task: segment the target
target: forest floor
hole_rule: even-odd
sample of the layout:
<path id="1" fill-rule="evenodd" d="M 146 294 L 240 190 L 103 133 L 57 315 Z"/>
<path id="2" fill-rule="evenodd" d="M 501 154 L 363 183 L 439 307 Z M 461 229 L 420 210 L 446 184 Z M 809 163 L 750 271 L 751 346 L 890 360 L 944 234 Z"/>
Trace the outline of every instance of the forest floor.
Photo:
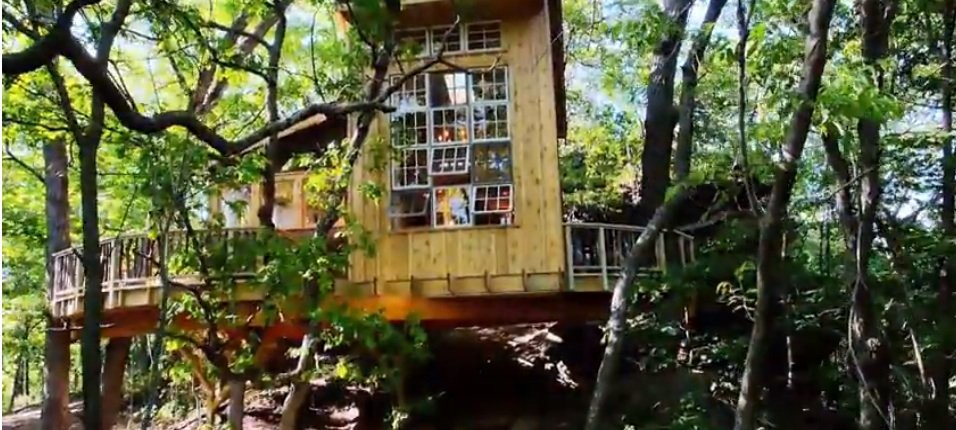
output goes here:
<path id="1" fill-rule="evenodd" d="M 542 325 L 457 329 L 430 336 L 430 360 L 410 375 L 407 384 L 409 398 L 419 399 L 417 411 L 407 428 L 414 430 L 456 429 L 481 430 L 555 430 L 579 428 L 591 390 L 590 385 L 600 359 L 600 330 L 595 326 L 561 327 Z M 335 385 L 322 380 L 314 380 L 312 395 L 300 419 L 303 429 L 376 430 L 382 428 L 391 399 L 356 387 Z M 617 391 L 627 393 L 617 398 L 617 407 L 629 408 L 638 403 L 660 404 L 667 397 L 685 390 L 687 386 L 672 375 L 622 375 L 620 385 L 632 388 Z M 244 429 L 276 429 L 286 388 L 264 391 L 250 390 L 247 395 Z M 3 429 L 39 429 L 39 406 L 3 416 Z M 201 421 L 197 412 L 152 427 L 165 430 L 198 428 Z M 124 421 L 117 428 L 139 428 L 138 423 Z M 79 401 L 70 405 L 76 414 L 81 408 Z M 635 394 L 633 386 L 646 387 Z"/>

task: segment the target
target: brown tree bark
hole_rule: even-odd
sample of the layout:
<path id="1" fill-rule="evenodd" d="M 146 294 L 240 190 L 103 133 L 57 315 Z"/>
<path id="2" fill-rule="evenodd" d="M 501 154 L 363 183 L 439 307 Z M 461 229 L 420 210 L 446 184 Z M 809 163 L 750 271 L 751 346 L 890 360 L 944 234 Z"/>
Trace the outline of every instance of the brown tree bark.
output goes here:
<path id="1" fill-rule="evenodd" d="M 674 159 L 675 174 L 678 179 L 685 178 L 689 175 L 693 146 L 694 118 L 697 103 L 696 92 L 699 76 L 699 67 L 710 41 L 714 26 L 728 0 L 710 0 L 699 32 L 695 38 L 692 47 L 681 68 L 682 72 L 677 141 L 675 148 Z"/>
<path id="2" fill-rule="evenodd" d="M 876 430 L 890 428 L 890 408 L 889 353 L 873 303 L 869 267 L 872 254 L 876 217 L 881 193 L 880 166 L 881 151 L 880 134 L 881 123 L 877 118 L 863 117 L 858 120 L 859 152 L 858 160 L 862 173 L 860 195 L 860 213 L 854 238 L 857 242 L 849 262 L 855 265 L 850 274 L 852 300 L 849 323 L 851 365 L 857 369 L 860 404 L 859 426 L 863 430 Z M 882 72 L 878 63 L 887 53 L 890 27 L 895 16 L 896 0 L 864 0 L 860 7 L 863 32 L 862 51 L 865 63 L 872 68 L 876 85 L 881 91 L 883 86 Z"/>
<path id="3" fill-rule="evenodd" d="M 54 140 L 46 143 L 43 147 L 44 162 L 45 204 L 47 234 L 46 265 L 48 289 L 48 301 L 52 299 L 54 272 L 52 254 L 70 247 L 69 224 L 70 211 L 68 193 L 67 151 L 65 143 L 61 140 Z M 41 427 L 45 430 L 67 429 L 70 425 L 69 398 L 70 337 L 68 330 L 60 330 L 51 315 L 47 315 L 47 324 L 44 348 L 44 362 L 46 370 L 46 393 L 41 414 Z"/>
<path id="4" fill-rule="evenodd" d="M 114 427 L 123 402 L 123 382 L 127 363 L 132 342 L 132 338 L 111 338 L 105 349 L 105 358 L 102 375 L 103 406 L 102 415 L 103 429 L 110 429 Z"/>
<path id="5" fill-rule="evenodd" d="M 774 330 L 780 307 L 780 291 L 783 280 L 780 272 L 783 232 L 783 228 L 799 164 L 808 134 L 824 68 L 827 61 L 827 47 L 830 23 L 836 0 L 814 0 L 808 17 L 809 33 L 806 40 L 802 78 L 798 92 L 801 102 L 791 119 L 784 145 L 783 160 L 776 166 L 773 185 L 767 209 L 760 221 L 760 233 L 758 245 L 757 282 L 757 300 L 753 326 L 735 414 L 735 430 L 751 430 L 755 428 L 757 405 L 766 382 L 764 367 L 771 334 Z"/>
<path id="6" fill-rule="evenodd" d="M 228 423 L 231 430 L 243 430 L 245 388 L 245 380 L 238 378 L 228 379 L 229 400 L 228 417 Z"/>
<path id="7" fill-rule="evenodd" d="M 682 43 L 688 14 L 693 2 L 689 0 L 665 0 L 664 6 L 668 21 L 666 33 L 655 49 L 649 83 L 647 89 L 647 103 L 645 117 L 645 141 L 641 158 L 641 172 L 639 188 L 640 201 L 638 205 L 639 216 L 643 219 L 647 219 L 663 204 L 667 189 L 670 183 L 670 163 L 674 141 L 674 128 L 678 120 L 678 112 L 674 105 L 674 85 L 678 53 Z"/>

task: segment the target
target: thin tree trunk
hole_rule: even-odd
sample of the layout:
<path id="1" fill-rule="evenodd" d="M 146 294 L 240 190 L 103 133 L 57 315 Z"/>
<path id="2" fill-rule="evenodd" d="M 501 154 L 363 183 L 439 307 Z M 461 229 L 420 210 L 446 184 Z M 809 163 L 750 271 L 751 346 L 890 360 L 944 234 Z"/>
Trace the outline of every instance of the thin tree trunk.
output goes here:
<path id="1" fill-rule="evenodd" d="M 299 377 L 293 384 L 290 392 L 283 402 L 283 412 L 280 421 L 280 430 L 295 430 L 297 427 L 298 416 L 301 408 L 311 391 L 311 382 L 306 378 Z M 314 366 L 313 354 L 313 350 L 316 340 L 311 333 L 315 330 L 310 326 L 310 332 L 306 334 L 300 347 L 300 353 L 295 373 L 300 374 L 306 371 Z M 310 298 L 308 303 L 315 303 L 315 300 Z M 315 323 L 310 321 L 310 325 Z"/>
<path id="2" fill-rule="evenodd" d="M 659 44 L 656 52 L 648 93 L 648 105 L 646 113 L 647 135 L 642 161 L 640 216 L 650 210 L 654 211 L 649 223 L 630 250 L 621 275 L 615 283 L 611 300 L 605 349 L 595 382 L 592 397 L 586 418 L 585 430 L 599 429 L 603 418 L 605 405 L 616 371 L 622 347 L 628 300 L 632 294 L 633 284 L 640 269 L 650 258 L 660 234 L 669 225 L 674 212 L 687 198 L 687 190 L 683 189 L 669 201 L 665 202 L 666 189 L 669 185 L 670 155 L 674 137 L 674 121 L 679 119 L 680 127 L 674 158 L 678 182 L 685 180 L 690 172 L 693 147 L 693 120 L 696 108 L 696 89 L 699 65 L 704 56 L 713 26 L 727 0 L 710 0 L 701 31 L 692 47 L 692 51 L 682 67 L 683 79 L 680 110 L 676 113 L 673 104 L 674 78 L 677 57 L 686 24 L 687 15 L 691 2 L 678 0 L 666 2 L 665 8 L 675 27 L 672 33 Z"/>
<path id="3" fill-rule="evenodd" d="M 641 158 L 641 174 L 639 188 L 640 200 L 638 210 L 641 220 L 648 218 L 662 205 L 670 182 L 670 164 L 672 148 L 674 144 L 674 127 L 679 118 L 674 103 L 674 85 L 677 60 L 684 34 L 688 13 L 692 4 L 692 0 L 665 0 L 665 9 L 669 24 L 666 34 L 656 47 L 647 92 L 647 104 L 645 116 L 645 142 Z"/>
<path id="4" fill-rule="evenodd" d="M 952 375 L 951 365 L 947 353 L 956 350 L 956 321 L 953 316 L 953 290 L 956 262 L 951 251 L 941 258 L 938 292 L 937 329 L 941 342 L 937 350 L 932 352 L 930 368 L 933 389 L 931 393 L 927 417 L 927 423 L 930 428 L 951 428 L 953 424 L 950 412 L 950 399 L 949 380 Z M 953 81 L 954 77 L 953 64 L 954 29 L 956 29 L 956 1 L 949 0 L 944 3 L 943 20 L 943 63 L 941 84 L 942 118 L 941 128 L 947 136 L 953 132 Z M 944 237 L 948 239 L 948 243 L 956 243 L 956 172 L 956 157 L 954 157 L 954 143 L 951 137 L 947 137 L 943 144 L 942 157 L 943 169 L 942 186 L 941 225 Z"/>
<path id="5" fill-rule="evenodd" d="M 855 235 L 855 277 L 852 281 L 852 302 L 849 323 L 851 358 L 858 371 L 860 406 L 859 426 L 863 430 L 880 430 L 890 427 L 890 410 L 889 353 L 872 300 L 871 281 L 869 266 L 875 232 L 875 224 L 881 191 L 880 172 L 881 149 L 880 144 L 880 119 L 864 117 L 858 120 L 859 150 L 859 164 L 863 172 L 861 180 L 860 216 Z M 865 0 L 861 6 L 862 36 L 864 61 L 872 68 L 876 80 L 875 84 L 882 92 L 883 84 L 882 71 L 878 63 L 886 54 L 891 24 L 895 14 L 894 0 Z"/>
<path id="6" fill-rule="evenodd" d="M 757 282 L 757 302 L 750 342 L 745 362 L 735 416 L 735 430 L 751 430 L 755 428 L 757 404 L 766 382 L 764 371 L 767 352 L 780 307 L 780 291 L 783 280 L 780 276 L 783 228 L 800 160 L 809 130 L 824 68 L 827 61 L 828 31 L 836 0 L 814 0 L 808 19 L 810 27 L 806 42 L 802 79 L 799 89 L 799 95 L 802 101 L 792 117 L 784 145 L 784 158 L 777 166 L 768 207 L 760 222 L 760 233 L 758 245 Z"/>
<path id="7" fill-rule="evenodd" d="M 102 420 L 104 429 L 109 429 L 115 426 L 117 417 L 122 406 L 123 396 L 123 381 L 132 341 L 131 337 L 113 338 L 108 342 L 106 349 L 102 383 L 103 395 L 103 403 Z"/>
<path id="8" fill-rule="evenodd" d="M 682 66 L 682 82 L 681 87 L 677 141 L 674 157 L 674 165 L 677 179 L 685 178 L 689 175 L 691 157 L 693 150 L 694 119 L 697 101 L 696 96 L 696 89 L 699 77 L 699 67 L 710 41 L 714 26 L 728 0 L 710 0 L 707 7 L 702 25 L 694 41 L 690 52 Z"/>
<path id="9" fill-rule="evenodd" d="M 228 380 L 229 397 L 228 422 L 231 430 L 242 430 L 243 426 L 245 391 L 245 381 L 239 378 L 233 378 Z"/>
<path id="10" fill-rule="evenodd" d="M 102 305 L 102 266 L 100 260 L 100 238 L 98 210 L 97 162 L 96 158 L 98 143 L 92 144 L 84 142 L 80 144 L 80 179 L 83 239 L 82 262 L 84 267 L 85 283 L 83 325 L 81 335 L 82 387 L 84 406 L 84 426 L 88 429 L 102 429 L 101 412 L 102 408 L 100 387 L 101 379 L 101 359 L 100 336 L 103 310 Z"/>
<path id="11" fill-rule="evenodd" d="M 47 255 L 46 272 L 48 287 L 48 302 L 52 301 L 54 273 L 52 254 L 70 247 L 69 227 L 69 217 L 70 209 L 68 195 L 67 153 L 65 143 L 61 140 L 55 140 L 43 144 L 44 165 L 46 226 L 47 230 L 46 248 Z M 59 330 L 51 315 L 46 314 L 47 325 L 44 344 L 45 386 L 45 394 L 41 416 L 41 427 L 45 430 L 58 430 L 67 428 L 70 422 L 68 405 L 69 398 L 70 339 L 69 331 Z"/>

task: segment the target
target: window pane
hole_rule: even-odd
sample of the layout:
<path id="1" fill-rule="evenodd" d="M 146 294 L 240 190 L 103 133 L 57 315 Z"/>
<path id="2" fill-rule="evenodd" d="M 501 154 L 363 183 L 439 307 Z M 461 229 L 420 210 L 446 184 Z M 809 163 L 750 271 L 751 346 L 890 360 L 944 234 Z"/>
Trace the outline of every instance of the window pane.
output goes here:
<path id="1" fill-rule="evenodd" d="M 446 109 L 436 109 L 432 111 L 432 142 L 438 144 L 467 142 L 468 136 L 467 108 L 450 108 Z"/>
<path id="2" fill-rule="evenodd" d="M 442 227 L 464 225 L 471 225 L 471 219 L 469 209 L 468 187 L 447 187 L 435 189 L 435 226 Z"/>
<path id="3" fill-rule="evenodd" d="M 417 109 L 424 109 L 426 106 L 426 91 L 425 76 L 421 75 L 417 75 L 409 79 L 403 83 L 400 89 L 393 94 L 391 103 L 400 111 L 405 111 Z M 392 77 L 392 83 L 397 83 L 401 77 Z"/>
<path id="4" fill-rule="evenodd" d="M 508 138 L 508 116 L 506 103 L 493 105 L 478 106 L 473 108 L 473 135 L 475 140 L 480 140 L 503 139 Z"/>
<path id="5" fill-rule="evenodd" d="M 459 146 L 454 146 L 433 148 L 430 168 L 430 172 L 434 175 L 463 174 L 468 172 L 469 152 L 469 148 L 466 144 Z"/>
<path id="6" fill-rule="evenodd" d="M 457 26 L 448 36 L 446 40 L 447 46 L 445 49 L 445 53 L 459 52 L 462 50 L 461 37 L 461 26 Z M 449 26 L 442 27 L 437 27 L 432 29 L 432 53 L 437 53 L 441 47 L 443 38 L 446 32 L 449 28 Z"/>
<path id="7" fill-rule="evenodd" d="M 467 32 L 468 45 L 468 50 L 498 49 L 501 45 L 501 40 L 500 23 L 484 23 L 482 24 L 469 24 Z"/>
<path id="8" fill-rule="evenodd" d="M 510 147 L 510 143 L 506 142 L 500 143 L 492 143 L 478 144 L 474 145 L 474 183 L 482 183 L 511 182 L 512 163 Z"/>
<path id="9" fill-rule="evenodd" d="M 426 112 L 398 113 L 391 114 L 392 145 L 396 147 L 401 147 L 415 145 L 422 145 L 427 144 L 427 131 Z"/>
<path id="10" fill-rule="evenodd" d="M 389 215 L 393 222 L 393 226 L 400 228 L 420 227 L 431 226 L 432 209 L 431 206 L 431 192 L 428 190 L 421 190 L 417 191 L 399 191 L 391 193 L 391 201 Z"/>
<path id="11" fill-rule="evenodd" d="M 505 69 L 501 68 L 497 68 L 493 70 L 474 73 L 472 77 L 472 86 L 471 88 L 473 101 L 477 102 L 488 101 L 499 101 L 506 100 L 508 95 L 507 80 L 507 74 Z"/>
<path id="12" fill-rule="evenodd" d="M 399 53 L 407 55 L 416 56 L 422 55 L 426 52 L 427 34 L 427 29 L 416 29 L 414 30 L 400 30 L 396 31 L 396 37 L 399 41 Z"/>
<path id="13" fill-rule="evenodd" d="M 436 107 L 456 105 L 463 105 L 467 103 L 467 74 L 462 72 L 454 72 L 450 73 L 432 73 L 428 75 L 430 88 L 429 107 Z"/>
<path id="14" fill-rule="evenodd" d="M 421 149 L 405 149 L 400 152 L 399 159 L 394 162 L 393 169 L 393 188 L 399 188 L 426 187 L 429 185 L 428 166 L 428 150 L 423 148 Z"/>

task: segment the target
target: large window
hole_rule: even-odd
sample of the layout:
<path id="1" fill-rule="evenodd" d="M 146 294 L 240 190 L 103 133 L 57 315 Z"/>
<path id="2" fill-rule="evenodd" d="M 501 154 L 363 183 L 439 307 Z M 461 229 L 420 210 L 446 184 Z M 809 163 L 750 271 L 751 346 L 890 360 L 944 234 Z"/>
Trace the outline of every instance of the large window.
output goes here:
<path id="1" fill-rule="evenodd" d="M 389 214 L 395 228 L 433 227 L 437 228 L 478 225 L 509 224 L 513 222 L 513 194 L 511 142 L 509 122 L 509 89 L 507 68 L 498 68 L 467 71 L 447 71 L 422 74 L 407 80 L 391 101 L 398 108 L 391 116 L 391 143 L 396 154 L 391 167 L 391 201 Z"/>

